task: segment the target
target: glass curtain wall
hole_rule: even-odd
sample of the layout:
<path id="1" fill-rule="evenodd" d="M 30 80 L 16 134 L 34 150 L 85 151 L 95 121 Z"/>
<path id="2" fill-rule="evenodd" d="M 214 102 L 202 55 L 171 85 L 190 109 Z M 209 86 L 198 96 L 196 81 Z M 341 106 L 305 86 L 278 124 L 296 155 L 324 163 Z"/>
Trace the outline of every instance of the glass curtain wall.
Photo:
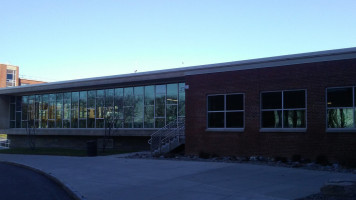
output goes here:
<path id="1" fill-rule="evenodd" d="M 114 88 L 102 90 L 77 91 L 62 93 L 57 93 L 26 96 L 11 97 L 10 102 L 10 128 L 23 128 L 36 126 L 38 128 L 102 128 L 107 127 L 108 120 L 113 120 L 115 128 L 160 128 L 172 122 L 177 122 L 177 118 L 185 118 L 185 83 L 174 83 L 170 84 L 154 85 L 120 88 Z"/>

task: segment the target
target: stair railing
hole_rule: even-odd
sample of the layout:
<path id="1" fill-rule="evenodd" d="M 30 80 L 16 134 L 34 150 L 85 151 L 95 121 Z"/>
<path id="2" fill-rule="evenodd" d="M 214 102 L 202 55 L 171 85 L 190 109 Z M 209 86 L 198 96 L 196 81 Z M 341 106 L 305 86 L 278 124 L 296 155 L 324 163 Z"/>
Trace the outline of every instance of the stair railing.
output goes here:
<path id="1" fill-rule="evenodd" d="M 166 144 L 170 144 L 174 139 L 177 139 L 179 143 L 183 142 L 181 141 L 185 136 L 185 118 L 180 118 L 176 121 L 174 121 L 161 128 L 156 132 L 151 135 L 151 139 L 147 142 L 151 145 L 151 153 L 153 153 L 158 150 L 159 153 L 162 153 L 162 146 Z"/>

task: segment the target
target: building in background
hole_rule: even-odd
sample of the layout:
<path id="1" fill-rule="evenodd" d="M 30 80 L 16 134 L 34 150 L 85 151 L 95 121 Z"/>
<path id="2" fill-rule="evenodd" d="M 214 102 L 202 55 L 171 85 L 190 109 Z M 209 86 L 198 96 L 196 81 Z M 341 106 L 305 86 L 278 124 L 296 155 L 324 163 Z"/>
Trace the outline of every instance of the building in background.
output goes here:
<path id="1" fill-rule="evenodd" d="M 21 86 L 30 85 L 37 84 L 46 83 L 46 82 L 34 80 L 29 79 L 19 78 L 19 85 Z"/>
<path id="2" fill-rule="evenodd" d="M 17 66 L 4 64 L 0 64 L 0 88 L 11 87 L 27 85 L 38 84 L 42 83 L 46 83 L 46 82 L 34 80 L 19 78 L 19 67 Z"/>
<path id="3" fill-rule="evenodd" d="M 12 87 L 19 86 L 19 67 L 17 66 L 2 64 L 0 64 L 0 88 L 8 87 Z"/>

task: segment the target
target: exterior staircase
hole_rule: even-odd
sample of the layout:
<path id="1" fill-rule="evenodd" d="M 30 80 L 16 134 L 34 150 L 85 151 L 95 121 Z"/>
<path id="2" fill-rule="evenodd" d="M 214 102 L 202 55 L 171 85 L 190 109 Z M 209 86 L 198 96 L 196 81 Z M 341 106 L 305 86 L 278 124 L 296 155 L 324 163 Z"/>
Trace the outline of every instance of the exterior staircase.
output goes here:
<path id="1" fill-rule="evenodd" d="M 164 127 L 160 129 L 156 132 L 151 135 L 151 139 L 147 142 L 150 144 L 151 148 L 151 153 L 156 156 L 159 155 L 170 152 L 172 150 L 183 144 L 185 144 L 185 118 L 181 118 L 177 121 L 175 121 L 168 124 Z"/>

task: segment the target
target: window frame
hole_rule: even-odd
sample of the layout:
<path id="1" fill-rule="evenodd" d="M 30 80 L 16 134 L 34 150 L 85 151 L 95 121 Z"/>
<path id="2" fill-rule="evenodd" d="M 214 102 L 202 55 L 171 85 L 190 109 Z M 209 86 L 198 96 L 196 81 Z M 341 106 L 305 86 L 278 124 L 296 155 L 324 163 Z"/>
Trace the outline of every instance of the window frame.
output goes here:
<path id="1" fill-rule="evenodd" d="M 307 93 L 307 89 L 288 89 L 286 90 L 278 90 L 264 91 L 260 92 L 260 132 L 306 132 L 308 125 L 307 115 L 308 111 Z M 289 110 L 304 110 L 305 112 L 305 127 L 299 128 L 290 128 L 284 127 L 284 111 L 288 111 Z M 284 92 L 290 92 L 292 91 L 305 91 L 305 108 L 284 108 Z M 275 111 L 277 110 L 282 112 L 281 117 L 281 123 L 282 127 L 280 128 L 266 128 L 262 127 L 263 122 L 263 118 L 262 115 L 263 111 Z M 270 93 L 273 92 L 281 92 L 281 96 L 282 100 L 281 108 L 277 109 L 263 109 L 262 106 L 263 105 L 262 98 L 262 94 L 266 93 Z"/>
<path id="2" fill-rule="evenodd" d="M 211 131 L 230 132 L 244 132 L 245 126 L 245 93 L 220 93 L 218 94 L 210 94 L 206 96 L 206 131 Z M 243 127 L 241 128 L 227 128 L 226 125 L 226 113 L 228 112 L 242 112 L 243 114 Z M 243 110 L 226 110 L 226 96 L 228 95 L 242 95 L 243 97 Z M 216 112 L 223 112 L 224 114 L 224 128 L 210 128 L 208 127 L 209 123 L 209 113 L 213 113 Z M 209 104 L 208 100 L 210 96 L 220 96 L 223 95 L 224 97 L 224 110 L 222 111 L 209 111 Z"/>
<path id="3" fill-rule="evenodd" d="M 356 86 L 338 86 L 336 87 L 329 87 L 325 88 L 325 127 L 326 132 L 356 132 L 356 102 L 355 104 L 356 93 L 355 95 Z M 331 109 L 342 109 L 350 108 L 354 111 L 352 111 L 353 115 L 353 127 L 351 128 L 329 128 L 328 125 L 328 110 Z M 344 88 L 352 88 L 352 107 L 334 107 L 328 108 L 328 89 L 341 89 Z"/>

